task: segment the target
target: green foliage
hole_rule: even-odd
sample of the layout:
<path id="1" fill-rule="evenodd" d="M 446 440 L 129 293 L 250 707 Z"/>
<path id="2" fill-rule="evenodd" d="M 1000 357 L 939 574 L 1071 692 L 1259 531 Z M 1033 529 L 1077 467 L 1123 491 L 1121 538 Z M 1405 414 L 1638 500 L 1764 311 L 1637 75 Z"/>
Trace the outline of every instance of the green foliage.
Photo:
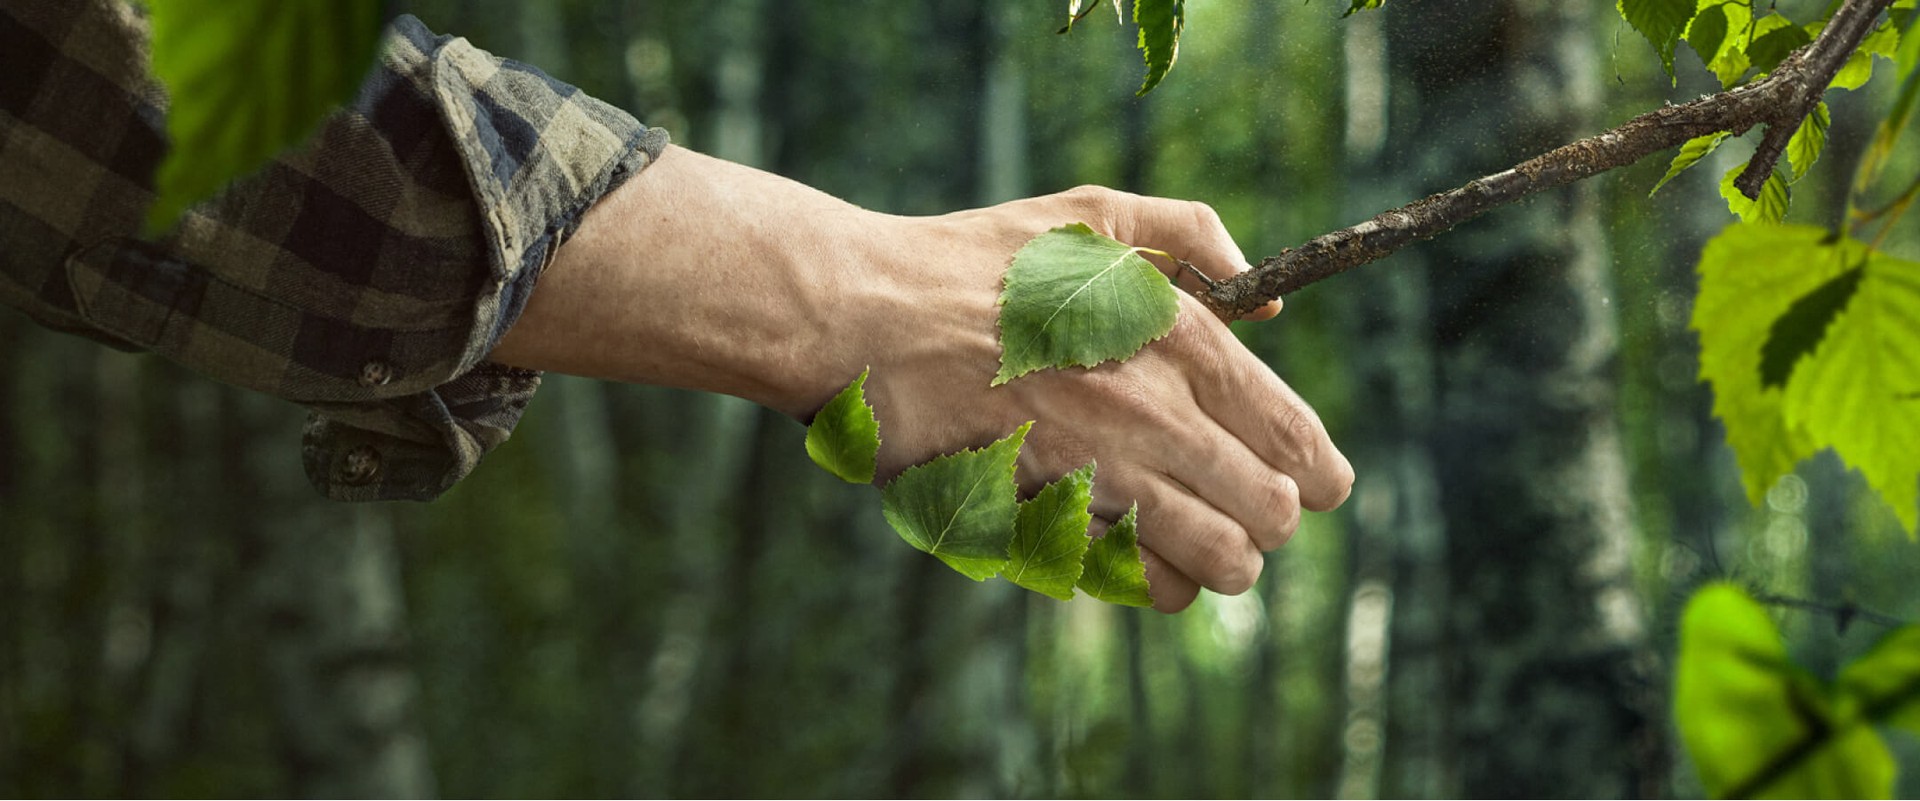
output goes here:
<path id="1" fill-rule="evenodd" d="M 1720 193 L 1727 203 L 1730 211 L 1749 223 L 1778 223 L 1782 221 L 1790 205 L 1790 189 L 1787 179 L 1778 171 L 1773 172 L 1762 185 L 1758 197 L 1749 199 L 1735 186 L 1737 179 L 1748 168 L 1748 164 L 1738 164 L 1731 168 L 1723 177 L 1720 184 Z"/>
<path id="2" fill-rule="evenodd" d="M 189 206 L 208 197 L 233 180 L 255 170 L 277 154 L 301 141 L 328 111 L 353 95 L 370 63 L 381 31 L 383 3 L 379 0 L 151 0 L 153 69 L 171 95 L 166 122 L 171 148 L 156 177 L 157 195 L 147 225 L 154 232 L 171 226 Z"/>
<path id="3" fill-rule="evenodd" d="M 1357 12 L 1362 10 L 1379 8 L 1384 4 L 1384 0 L 1351 0 L 1351 4 L 1349 10 L 1342 16 L 1349 16 Z"/>
<path id="4" fill-rule="evenodd" d="M 1675 157 L 1666 173 L 1649 192 L 1649 196 L 1655 194 L 1670 181 L 1715 151 L 1731 134 L 1727 132 L 1717 132 L 1692 139 L 1683 144 L 1679 152 Z"/>
<path id="5" fill-rule="evenodd" d="M 1792 181 L 1797 182 L 1807 174 L 1824 149 L 1827 139 L 1827 132 L 1831 124 L 1831 113 L 1826 103 L 1819 102 L 1790 139 L 1785 152 L 1792 169 Z"/>
<path id="6" fill-rule="evenodd" d="M 1095 465 L 1090 463 L 1045 487 L 1033 498 L 1020 504 L 1013 538 L 1009 548 L 1010 561 L 1002 576 L 1019 586 L 1065 601 L 1072 598 L 1074 585 L 1083 572 L 1082 560 L 1088 548 L 1089 508 Z"/>
<path id="7" fill-rule="evenodd" d="M 1617 0 L 1616 7 L 1623 18 L 1655 47 L 1667 73 L 1672 76 L 1675 48 L 1682 34 L 1686 31 L 1697 9 L 1694 0 Z"/>
<path id="8" fill-rule="evenodd" d="M 883 513 L 896 532 L 914 548 L 936 556 L 961 573 L 980 582 L 998 573 L 1009 562 L 1008 547 L 1013 535 L 1018 505 L 1014 473 L 1019 450 L 1031 426 L 1030 421 L 1008 436 L 982 449 L 948 454 L 908 469 L 883 488 Z"/>
<path id="9" fill-rule="evenodd" d="M 830 400 L 809 425 L 805 442 L 806 451 L 815 463 L 849 483 L 868 484 L 875 480 L 876 456 L 880 443 L 877 421 L 872 408 L 865 400 L 863 388 L 869 372 L 864 369 L 860 376 Z"/>
<path id="10" fill-rule="evenodd" d="M 1127 606 L 1150 607 L 1152 603 L 1137 535 L 1137 504 L 1110 527 L 1105 535 L 1089 544 L 1085 557 L 1085 568 L 1077 583 L 1080 589 L 1098 600 Z"/>
<path id="11" fill-rule="evenodd" d="M 1185 0 L 1135 0 L 1133 18 L 1138 29 L 1138 45 L 1146 65 L 1146 75 L 1137 95 L 1144 96 L 1162 81 L 1177 59 L 1180 38 L 1184 27 Z"/>
<path id="12" fill-rule="evenodd" d="M 1752 22 L 1751 6 L 1744 0 L 1701 0 L 1697 15 L 1690 23 L 1685 38 L 1707 68 L 1719 78 L 1723 87 L 1731 87 L 1743 77 L 1751 65 L 1746 53 L 1749 29 Z"/>
<path id="13" fill-rule="evenodd" d="M 1889 633 L 1867 653 L 1847 666 L 1840 674 L 1838 682 L 1842 697 L 1842 712 L 1904 729 L 1920 735 L 1920 626 L 1907 626 Z"/>
<path id="14" fill-rule="evenodd" d="M 1890 798 L 1895 776 L 1895 761 L 1871 725 L 1887 718 L 1859 714 L 1869 706 L 1858 702 L 1847 688 L 1834 694 L 1790 661 L 1779 634 L 1765 609 L 1732 584 L 1715 584 L 1701 589 L 1688 604 L 1680 630 L 1680 652 L 1675 671 L 1674 716 L 1684 743 L 1709 794 L 1714 797 L 1807 798 Z M 1885 687 L 1890 676 L 1898 698 L 1899 680 L 1913 678 L 1899 668 L 1911 668 L 1920 655 L 1911 649 L 1920 642 L 1909 637 L 1895 644 L 1896 653 L 1848 668 L 1874 679 L 1856 679 L 1855 686 Z"/>
<path id="15" fill-rule="evenodd" d="M 1097 233 L 1083 223 L 1070 224 L 1037 236 L 1017 252 L 1007 273 L 1000 311 L 1001 366 L 993 382 L 997 385 L 1045 367 L 1092 366 L 1105 361 L 1123 359 L 1170 331 L 1178 312 L 1177 292 L 1158 270 L 1140 254 L 1146 250 L 1131 247 Z"/>
<path id="16" fill-rule="evenodd" d="M 1920 263 L 1897 259 L 1820 228 L 1806 226 L 1742 224 L 1732 226 L 1708 244 L 1699 264 L 1700 286 L 1693 323 L 1701 337 L 1701 377 L 1714 387 L 1715 413 L 1724 421 L 1750 499 L 1757 504 L 1769 486 L 1817 449 L 1830 446 L 1850 465 L 1860 470 L 1911 533 L 1920 517 L 1920 415 L 1913 415 L 1908 398 L 1920 388 L 1920 331 L 1911 322 L 1920 319 Z"/>

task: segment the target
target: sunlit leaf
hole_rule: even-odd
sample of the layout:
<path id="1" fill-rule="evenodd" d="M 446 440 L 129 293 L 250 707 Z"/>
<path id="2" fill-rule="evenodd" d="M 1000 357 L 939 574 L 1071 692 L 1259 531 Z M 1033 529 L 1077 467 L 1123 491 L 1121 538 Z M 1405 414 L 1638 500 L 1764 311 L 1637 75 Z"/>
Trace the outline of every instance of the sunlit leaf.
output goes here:
<path id="1" fill-rule="evenodd" d="M 886 485 L 882 493 L 883 514 L 896 532 L 913 547 L 938 557 L 963 574 L 978 581 L 991 577 L 1009 562 L 1008 547 L 1013 535 L 1018 503 L 1014 474 L 1018 453 L 1032 424 L 1028 422 L 1007 437 L 985 448 L 944 455 L 909 469 Z"/>
<path id="2" fill-rule="evenodd" d="M 1857 293 L 1833 321 L 1819 345 L 1794 371 L 1785 391 L 1783 411 L 1787 426 L 1805 430 L 1816 446 L 1831 446 L 1849 466 L 1859 469 L 1869 485 L 1887 502 L 1910 534 L 1920 528 L 1920 411 L 1909 398 L 1920 392 L 1920 262 L 1902 260 L 1877 251 L 1867 254 Z"/>
<path id="3" fill-rule="evenodd" d="M 1379 8 L 1384 4 L 1385 0 L 1351 0 L 1351 4 L 1349 10 L 1342 16 L 1349 16 L 1359 11 L 1363 10 Z"/>
<path id="4" fill-rule="evenodd" d="M 1788 182 L 1780 172 L 1775 171 L 1764 182 L 1757 198 L 1749 199 L 1735 186 L 1736 181 L 1747 168 L 1747 164 L 1738 164 L 1724 175 L 1720 185 L 1720 193 L 1727 203 L 1730 211 L 1748 223 L 1778 223 L 1782 221 L 1790 205 L 1790 190 Z"/>
<path id="5" fill-rule="evenodd" d="M 157 198 L 147 218 L 150 231 L 170 227 L 187 207 L 209 197 L 235 179 L 255 171 L 275 155 L 301 142 L 330 110 L 353 95 L 371 63 L 382 28 L 383 0 L 152 0 L 147 4 L 152 22 L 152 61 L 155 75 L 167 86 L 170 102 L 165 124 L 171 146 L 156 175 Z"/>
<path id="6" fill-rule="evenodd" d="M 1670 181 L 1712 153 L 1731 135 L 1727 132 L 1717 132 L 1692 139 L 1682 145 L 1680 150 L 1673 159 L 1667 172 L 1649 192 L 1649 197 L 1657 192 Z"/>
<path id="7" fill-rule="evenodd" d="M 1148 607 L 1152 605 L 1144 564 L 1138 543 L 1137 505 L 1110 526 L 1104 535 L 1090 543 L 1084 558 L 1084 570 L 1076 585 L 1092 598 L 1125 606 Z"/>
<path id="8" fill-rule="evenodd" d="M 808 426 L 805 444 L 808 454 L 816 464 L 850 483 L 865 484 L 873 482 L 876 470 L 875 458 L 880 444 L 877 421 L 872 408 L 865 400 L 863 387 L 869 373 L 864 369 L 861 375 L 829 401 Z"/>
<path id="9" fill-rule="evenodd" d="M 1178 312 L 1177 294 L 1167 279 L 1134 248 L 1099 234 L 1077 222 L 1039 235 L 1017 252 L 1006 275 L 1000 313 L 1001 367 L 992 383 L 999 384 L 1046 367 L 1091 366 L 1110 360 L 1123 360 L 1171 330 Z"/>
<path id="10" fill-rule="evenodd" d="M 1778 13 L 1772 13 L 1754 23 L 1752 43 L 1745 50 L 1753 67 L 1762 73 L 1770 73 L 1782 61 L 1795 50 L 1811 43 L 1812 37 L 1805 29 Z"/>
<path id="11" fill-rule="evenodd" d="M 1083 571 L 1082 559 L 1089 545 L 1088 529 L 1091 519 L 1088 509 L 1095 466 L 1091 463 L 1046 486 L 1033 498 L 1020 504 L 1013 539 L 1009 549 L 1010 562 L 1001 573 L 1003 577 L 1020 586 L 1063 600 L 1071 600 L 1076 582 Z"/>
<path id="12" fill-rule="evenodd" d="M 1695 0 L 1617 0 L 1616 7 L 1623 18 L 1656 48 L 1667 74 L 1672 75 L 1674 54 L 1677 43 L 1697 10 Z"/>
<path id="13" fill-rule="evenodd" d="M 1184 25 L 1184 0 L 1135 0 L 1134 21 L 1138 29 L 1138 46 L 1146 65 L 1146 74 L 1142 85 L 1137 94 L 1143 96 L 1157 86 L 1177 61 L 1180 40 Z"/>
<path id="14" fill-rule="evenodd" d="M 1830 111 L 1824 102 L 1820 102 L 1804 120 L 1789 141 L 1786 152 L 1793 173 L 1792 180 L 1796 182 L 1805 176 L 1822 153 L 1827 140 L 1827 133 L 1831 123 Z"/>
<path id="15" fill-rule="evenodd" d="M 1860 258 L 1860 248 L 1849 245 L 1845 252 L 1827 246 L 1828 231 L 1809 226 L 1734 224 L 1708 243 L 1698 265 L 1700 281 L 1692 325 L 1701 334 L 1700 377 L 1713 388 L 1714 412 L 1723 422 L 1750 500 L 1757 505 L 1774 482 L 1817 449 L 1803 430 L 1788 430 L 1782 410 L 1783 390 L 1762 384 L 1761 357 L 1775 322 L 1798 300 L 1849 268 L 1845 258 Z"/>
<path id="16" fill-rule="evenodd" d="M 1775 322 L 1762 349 L 1761 372 L 1762 387 L 1768 389 L 1784 387 L 1798 363 L 1813 352 L 1823 340 L 1832 322 L 1849 304 L 1857 291 L 1864 269 L 1856 267 L 1840 274 L 1797 300 Z"/>
<path id="17" fill-rule="evenodd" d="M 1838 725 L 1823 687 L 1788 660 L 1785 647 L 1767 611 L 1733 585 L 1717 584 L 1702 588 L 1688 604 L 1681 623 L 1680 650 L 1675 669 L 1674 719 L 1706 791 L 1713 797 L 1806 798 L 1885 798 L 1891 794 L 1895 765 L 1884 744 L 1870 727 Z"/>
<path id="18" fill-rule="evenodd" d="M 1751 65 L 1746 52 L 1749 28 L 1752 21 L 1750 6 L 1743 0 L 1700 0 L 1698 13 L 1690 23 L 1685 38 L 1708 69 L 1714 73 L 1724 87 L 1731 87 L 1743 77 Z"/>

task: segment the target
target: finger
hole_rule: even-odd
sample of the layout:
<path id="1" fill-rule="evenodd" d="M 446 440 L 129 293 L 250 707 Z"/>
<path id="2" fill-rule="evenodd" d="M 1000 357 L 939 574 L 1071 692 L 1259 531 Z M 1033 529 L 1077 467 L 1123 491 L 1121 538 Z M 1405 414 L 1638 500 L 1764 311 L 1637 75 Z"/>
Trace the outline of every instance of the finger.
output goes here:
<path id="1" fill-rule="evenodd" d="M 1171 567 L 1210 590 L 1231 596 L 1247 591 L 1258 578 L 1265 560 L 1240 524 L 1184 489 L 1162 473 L 1144 477 L 1138 471 L 1124 475 L 1116 474 L 1104 489 L 1095 486 L 1095 508 L 1100 516 L 1116 520 L 1135 499 L 1139 505 L 1138 530 L 1141 544 L 1160 554 Z"/>
<path id="2" fill-rule="evenodd" d="M 1149 587 L 1149 593 L 1154 610 L 1169 614 L 1177 613 L 1188 607 L 1196 598 L 1200 588 L 1199 584 L 1173 566 L 1151 548 L 1142 546 L 1140 550 Z M 1089 526 L 1089 534 L 1094 537 L 1104 536 L 1111 524 L 1110 520 L 1096 515 Z"/>
<path id="3" fill-rule="evenodd" d="M 1318 415 L 1298 394 L 1201 309 L 1183 309 L 1182 316 L 1191 334 L 1166 339 L 1173 356 L 1188 365 L 1195 402 L 1206 414 L 1268 464 L 1295 480 L 1300 503 L 1308 510 L 1326 511 L 1336 507 L 1348 496 L 1354 478 L 1351 464 L 1333 443 Z"/>
<path id="4" fill-rule="evenodd" d="M 1183 426 L 1195 443 L 1174 449 L 1169 453 L 1169 469 L 1174 478 L 1212 506 L 1231 516 L 1246 532 L 1260 551 L 1272 551 L 1284 545 L 1298 528 L 1301 512 L 1300 488 L 1292 477 L 1274 468 L 1214 420 L 1198 414 Z"/>
<path id="5" fill-rule="evenodd" d="M 1136 197 L 1115 214 L 1116 237 L 1133 246 L 1157 249 L 1189 263 L 1213 282 L 1230 279 L 1253 268 L 1216 213 L 1210 206 L 1200 202 L 1150 197 Z M 1155 263 L 1181 286 L 1196 291 L 1204 290 L 1202 283 L 1188 275 L 1183 275 L 1177 265 L 1155 258 Z M 1277 315 L 1283 305 L 1277 299 L 1247 315 L 1244 319 L 1263 320 Z"/>

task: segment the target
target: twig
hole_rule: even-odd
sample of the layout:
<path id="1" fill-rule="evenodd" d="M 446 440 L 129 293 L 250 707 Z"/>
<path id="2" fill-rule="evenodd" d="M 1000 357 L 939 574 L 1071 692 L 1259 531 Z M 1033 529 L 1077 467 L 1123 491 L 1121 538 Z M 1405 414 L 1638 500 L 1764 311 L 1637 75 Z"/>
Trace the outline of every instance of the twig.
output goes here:
<path id="1" fill-rule="evenodd" d="M 1854 621 L 1858 620 L 1889 628 L 1898 628 L 1907 624 L 1905 620 L 1862 608 L 1849 601 L 1834 605 L 1805 599 L 1755 592 L 1753 598 L 1763 604 L 1829 615 L 1834 618 L 1837 630 L 1843 634 Z"/>
<path id="2" fill-rule="evenodd" d="M 1238 319 L 1274 299 L 1357 266 L 1378 260 L 1412 243 L 1429 239 L 1490 210 L 1540 192 L 1627 165 L 1700 136 L 1723 131 L 1739 134 L 1764 123 L 1769 131 L 1739 180 L 1750 198 L 1773 170 L 1787 142 L 1891 0 L 1846 0 L 1814 42 L 1791 55 L 1763 80 L 1679 105 L 1667 106 L 1639 116 L 1612 130 L 1568 144 L 1506 170 L 1378 215 L 1355 226 L 1332 232 L 1263 260 L 1251 271 L 1213 286 L 1201 299 L 1224 320 Z"/>

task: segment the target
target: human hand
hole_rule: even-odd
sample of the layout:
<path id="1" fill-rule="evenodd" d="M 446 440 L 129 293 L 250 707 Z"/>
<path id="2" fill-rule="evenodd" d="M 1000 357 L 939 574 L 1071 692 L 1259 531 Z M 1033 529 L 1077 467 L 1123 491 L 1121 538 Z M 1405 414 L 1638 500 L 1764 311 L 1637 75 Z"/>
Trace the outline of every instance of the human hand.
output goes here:
<path id="1" fill-rule="evenodd" d="M 1347 496 L 1353 473 L 1311 409 L 1198 302 L 1184 293 L 1174 330 L 1125 362 L 1033 373 L 998 387 L 989 386 L 998 365 L 997 306 L 1002 277 L 1014 251 L 1039 232 L 1077 220 L 1126 243 L 1166 251 L 1218 280 L 1249 267 L 1214 214 L 1203 205 L 1089 188 L 926 219 L 867 212 L 788 180 L 677 149 L 597 206 L 549 269 L 524 316 L 493 356 L 510 364 L 740 394 L 805 421 L 863 369 L 872 369 L 865 389 L 881 423 L 880 482 L 941 453 L 982 446 L 1033 420 L 1017 476 L 1027 491 L 1091 461 L 1098 462 L 1093 506 L 1096 530 L 1140 504 L 1140 538 L 1156 609 L 1172 613 L 1188 606 L 1201 586 L 1228 594 L 1246 591 L 1259 576 L 1265 552 L 1283 545 L 1297 527 L 1301 509 L 1330 510 Z"/>

